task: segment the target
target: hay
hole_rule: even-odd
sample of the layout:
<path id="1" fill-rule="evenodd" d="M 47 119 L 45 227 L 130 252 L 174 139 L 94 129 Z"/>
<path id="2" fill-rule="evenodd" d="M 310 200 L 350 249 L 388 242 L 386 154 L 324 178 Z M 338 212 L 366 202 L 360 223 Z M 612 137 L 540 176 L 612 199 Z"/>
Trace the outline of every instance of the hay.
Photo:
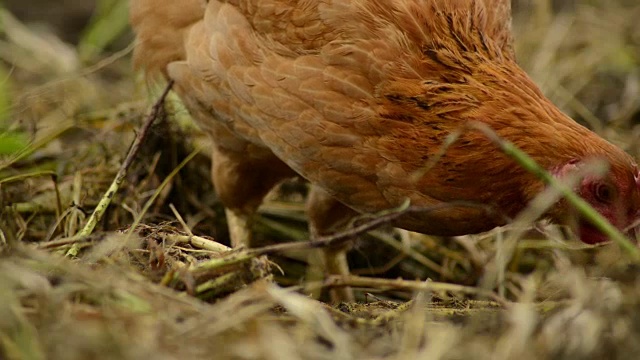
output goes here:
<path id="1" fill-rule="evenodd" d="M 173 94 L 167 99 L 166 115 L 153 126 L 106 211 L 90 236 L 77 236 L 113 180 L 160 89 L 151 88 L 130 70 L 128 34 L 118 37 L 121 22 L 111 31 L 96 17 L 91 35 L 61 34 L 64 39 L 80 39 L 80 46 L 63 42 L 51 31 L 21 21 L 2 9 L 0 43 L 0 142 L 0 357 L 6 359 L 480 359 L 607 358 L 634 359 L 640 357 L 640 286 L 637 263 L 615 245 L 589 247 L 565 238 L 561 229 L 543 224 L 531 228 L 529 222 L 479 235 L 444 239 L 381 227 L 360 238 L 350 256 L 356 275 L 346 278 L 306 279 L 310 246 L 299 241 L 309 239 L 303 209 L 306 186 L 297 180 L 285 184 L 270 195 L 254 228 L 259 250 L 229 250 L 224 212 L 209 182 L 208 142 Z M 640 64 L 640 6 L 631 0 L 603 1 L 580 2 L 518 1 L 515 22 L 518 58 L 550 98 L 566 112 L 639 158 L 640 78 L 637 70 Z M 350 286 L 356 289 L 359 303 L 329 305 L 312 298 L 336 286 Z M 107 19 L 123 8 L 101 4 Z M 174 170 L 190 153 L 194 157 L 179 171 Z M 16 2 L 10 4 L 16 14 L 25 13 Z M 64 256 L 74 246 L 78 257 Z"/>

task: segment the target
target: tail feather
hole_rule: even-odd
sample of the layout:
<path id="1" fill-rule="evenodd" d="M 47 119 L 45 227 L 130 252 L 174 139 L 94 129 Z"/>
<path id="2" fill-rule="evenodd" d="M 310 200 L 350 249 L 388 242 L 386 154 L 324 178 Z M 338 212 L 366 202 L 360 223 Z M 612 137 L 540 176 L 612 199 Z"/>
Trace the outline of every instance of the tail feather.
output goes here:
<path id="1" fill-rule="evenodd" d="M 184 38 L 189 29 L 196 23 L 202 20 L 205 11 L 206 1 L 202 0 L 161 1 L 155 0 L 130 0 L 130 20 L 136 35 L 137 44 L 134 53 L 134 67 L 143 69 L 149 75 L 161 74 L 167 76 L 167 66 L 170 62 L 184 60 L 185 58 Z"/>

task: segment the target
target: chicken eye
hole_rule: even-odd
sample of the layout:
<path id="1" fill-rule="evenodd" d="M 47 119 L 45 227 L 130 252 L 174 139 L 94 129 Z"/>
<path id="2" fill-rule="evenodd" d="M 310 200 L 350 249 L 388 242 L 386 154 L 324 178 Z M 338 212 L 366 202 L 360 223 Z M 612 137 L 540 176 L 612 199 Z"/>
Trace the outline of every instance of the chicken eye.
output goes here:
<path id="1" fill-rule="evenodd" d="M 603 203 L 610 203 L 613 201 L 615 194 L 615 190 L 611 185 L 602 183 L 598 183 L 595 187 L 594 192 L 595 198 L 599 201 Z"/>

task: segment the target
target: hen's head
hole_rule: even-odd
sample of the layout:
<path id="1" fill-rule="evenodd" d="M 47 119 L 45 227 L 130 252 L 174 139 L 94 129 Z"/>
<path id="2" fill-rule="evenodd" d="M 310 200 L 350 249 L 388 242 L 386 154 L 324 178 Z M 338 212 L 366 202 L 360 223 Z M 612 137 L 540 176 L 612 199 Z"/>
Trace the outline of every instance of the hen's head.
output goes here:
<path id="1" fill-rule="evenodd" d="M 620 230 L 629 234 L 629 226 L 640 218 L 640 176 L 637 166 L 626 156 L 614 157 L 609 156 L 610 169 L 605 176 L 585 176 L 574 190 L 578 194 L 613 225 Z M 582 241 L 589 244 L 595 244 L 608 241 L 607 237 L 588 221 L 578 215 L 570 222 L 574 224 L 576 232 Z M 576 160 L 571 160 L 560 169 L 561 173 L 571 172 L 583 166 L 584 162 Z M 568 210 L 566 215 L 575 213 L 574 211 Z"/>

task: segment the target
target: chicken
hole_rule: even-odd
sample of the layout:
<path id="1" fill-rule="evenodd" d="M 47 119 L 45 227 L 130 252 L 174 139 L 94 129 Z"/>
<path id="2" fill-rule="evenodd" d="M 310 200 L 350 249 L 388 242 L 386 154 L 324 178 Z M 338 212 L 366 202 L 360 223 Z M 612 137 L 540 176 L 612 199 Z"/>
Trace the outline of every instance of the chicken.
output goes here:
<path id="1" fill-rule="evenodd" d="M 607 176 L 585 178 L 574 190 L 619 229 L 623 229 L 639 217 L 640 201 L 638 170 L 631 156 L 568 117 L 549 101 L 515 61 L 511 35 L 510 0 L 191 0 L 185 1 L 131 0 L 131 20 L 137 35 L 135 62 L 150 73 L 161 73 L 175 81 L 175 88 L 193 116 L 213 138 L 213 182 L 236 227 L 244 228 L 268 191 L 282 179 L 298 174 L 317 186 L 309 200 L 311 229 L 320 235 L 343 223 L 353 213 L 371 213 L 398 206 L 408 199 L 413 206 L 425 207 L 459 201 L 490 205 L 497 211 L 463 205 L 444 207 L 436 211 L 408 213 L 393 224 L 404 229 L 435 235 L 458 235 L 482 232 L 500 226 L 520 212 L 547 184 L 521 168 L 479 131 L 465 131 L 428 170 L 424 166 L 437 157 L 447 136 L 473 122 L 482 122 L 529 154 L 539 164 L 559 177 L 580 167 L 588 160 L 599 157 L 611 165 Z M 607 238 L 585 221 L 579 220 L 576 231 L 585 243 L 605 242 Z M 561 200 L 545 214 L 552 221 L 564 223 L 573 209 Z M 345 273 L 346 263 L 342 258 L 329 271 Z M 237 246 L 249 239 L 248 233 L 232 234 Z"/>

